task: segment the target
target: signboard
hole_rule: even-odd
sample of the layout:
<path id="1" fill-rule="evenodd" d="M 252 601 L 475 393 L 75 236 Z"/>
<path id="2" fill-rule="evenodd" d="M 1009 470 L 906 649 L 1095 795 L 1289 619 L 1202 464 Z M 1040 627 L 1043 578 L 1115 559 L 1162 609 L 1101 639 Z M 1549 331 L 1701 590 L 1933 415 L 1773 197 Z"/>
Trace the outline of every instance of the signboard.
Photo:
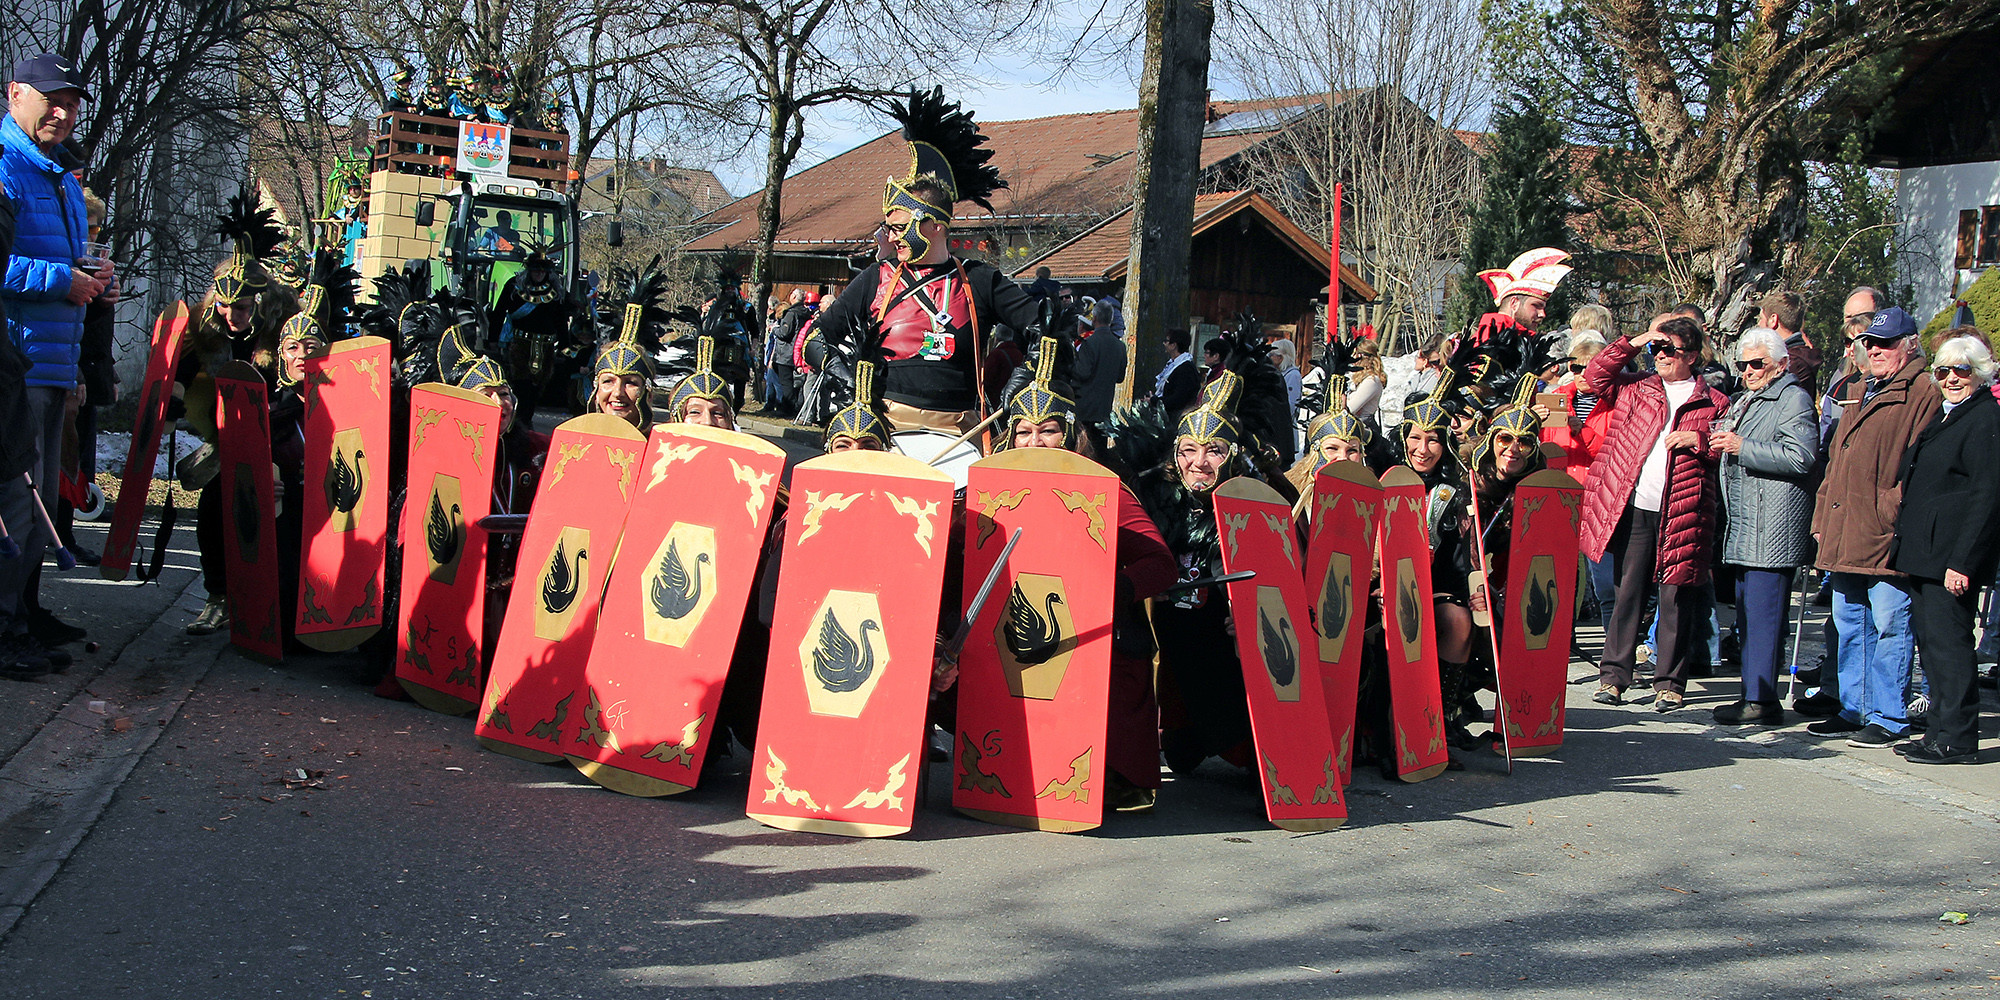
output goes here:
<path id="1" fill-rule="evenodd" d="M 504 177 L 508 174 L 511 130 L 507 125 L 465 120 L 461 120 L 457 156 L 457 170 L 475 175 Z"/>

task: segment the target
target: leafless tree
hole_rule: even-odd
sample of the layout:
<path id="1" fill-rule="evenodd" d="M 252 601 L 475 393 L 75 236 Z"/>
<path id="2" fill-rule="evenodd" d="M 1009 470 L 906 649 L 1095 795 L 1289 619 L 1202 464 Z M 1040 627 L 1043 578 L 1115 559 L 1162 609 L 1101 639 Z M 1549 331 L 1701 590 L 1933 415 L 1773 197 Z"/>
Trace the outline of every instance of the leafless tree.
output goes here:
<path id="1" fill-rule="evenodd" d="M 1289 108 L 1290 126 L 1246 155 L 1255 186 L 1318 240 L 1330 240 L 1333 183 L 1344 183 L 1341 254 L 1381 295 L 1358 318 L 1375 326 L 1392 350 L 1423 342 L 1440 329 L 1442 297 L 1466 230 L 1465 202 L 1476 194 L 1477 160 L 1459 131 L 1476 125 L 1491 99 L 1477 0 L 1248 0 L 1234 8 L 1219 43 L 1248 97 L 1271 99 Z"/>

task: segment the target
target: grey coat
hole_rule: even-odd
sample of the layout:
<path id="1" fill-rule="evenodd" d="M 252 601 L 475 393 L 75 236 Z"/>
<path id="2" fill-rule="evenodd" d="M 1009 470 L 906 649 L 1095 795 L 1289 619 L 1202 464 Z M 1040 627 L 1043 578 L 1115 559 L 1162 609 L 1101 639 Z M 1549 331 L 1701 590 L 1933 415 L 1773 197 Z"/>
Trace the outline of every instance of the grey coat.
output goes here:
<path id="1" fill-rule="evenodd" d="M 1754 568 L 1789 569 L 1808 563 L 1812 556 L 1810 533 L 1815 501 L 1812 473 L 1820 451 L 1817 417 L 1810 394 L 1788 373 L 1755 393 L 1746 392 L 1731 403 L 1724 420 L 1734 423 L 1734 432 L 1743 438 L 1740 455 L 1723 454 L 1720 469 L 1721 494 L 1727 519 L 1722 548 L 1722 562 Z"/>

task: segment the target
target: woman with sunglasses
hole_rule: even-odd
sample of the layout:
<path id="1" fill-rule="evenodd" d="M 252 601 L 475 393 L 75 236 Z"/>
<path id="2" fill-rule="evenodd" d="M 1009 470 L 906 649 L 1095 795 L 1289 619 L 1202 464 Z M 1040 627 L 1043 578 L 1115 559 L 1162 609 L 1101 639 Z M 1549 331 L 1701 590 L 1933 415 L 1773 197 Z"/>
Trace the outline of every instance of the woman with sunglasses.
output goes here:
<path id="1" fill-rule="evenodd" d="M 1768 327 L 1752 328 L 1739 338 L 1737 368 L 1747 388 L 1720 419 L 1709 439 L 1711 451 L 1720 459 L 1720 488 L 1726 518 L 1721 561 L 1740 569 L 1736 590 L 1738 632 L 1741 639 L 1742 699 L 1714 709 L 1715 722 L 1724 725 L 1780 725 L 1785 720 L 1776 680 L 1784 654 L 1791 580 L 1796 568 L 1811 560 L 1812 473 L 1820 450 L 1816 415 L 1810 394 L 1787 369 L 1788 354 L 1782 335 Z"/>
<path id="2" fill-rule="evenodd" d="M 1911 762 L 1930 764 L 1977 763 L 1979 694 L 1971 633 L 1981 581 L 1992 579 L 2000 556 L 2000 466 L 1992 458 L 2000 449 L 2000 405 L 1987 389 L 1997 367 L 1983 335 L 1949 336 L 1939 344 L 1932 372 L 1943 400 L 1942 410 L 1924 427 L 1906 454 L 1898 481 L 1904 500 L 1897 517 L 1891 568 L 1910 577 L 1912 626 L 1921 650 L 1932 701 L 1922 741 L 1896 747 Z"/>

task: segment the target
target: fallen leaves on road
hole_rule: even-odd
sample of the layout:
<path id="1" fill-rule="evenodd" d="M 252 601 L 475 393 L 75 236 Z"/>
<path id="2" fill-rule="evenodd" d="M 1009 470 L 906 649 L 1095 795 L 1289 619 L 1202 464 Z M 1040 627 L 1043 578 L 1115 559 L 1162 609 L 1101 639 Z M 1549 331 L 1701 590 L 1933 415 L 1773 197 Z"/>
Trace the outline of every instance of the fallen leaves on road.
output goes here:
<path id="1" fill-rule="evenodd" d="M 1661 884 L 1660 888 L 1666 889 L 1677 893 L 1693 895 L 1699 892 L 1695 890 L 1689 890 Z"/>
<path id="2" fill-rule="evenodd" d="M 1962 925 L 1970 923 L 1971 915 L 1967 913 L 1956 911 L 1946 911 L 1939 918 L 1940 922 L 1956 925 Z"/>
<path id="3" fill-rule="evenodd" d="M 327 772 L 323 770 L 308 770 L 301 768 L 293 768 L 282 772 L 279 778 L 270 784 L 280 784 L 289 789 L 320 789 L 325 787 L 324 778 Z"/>

